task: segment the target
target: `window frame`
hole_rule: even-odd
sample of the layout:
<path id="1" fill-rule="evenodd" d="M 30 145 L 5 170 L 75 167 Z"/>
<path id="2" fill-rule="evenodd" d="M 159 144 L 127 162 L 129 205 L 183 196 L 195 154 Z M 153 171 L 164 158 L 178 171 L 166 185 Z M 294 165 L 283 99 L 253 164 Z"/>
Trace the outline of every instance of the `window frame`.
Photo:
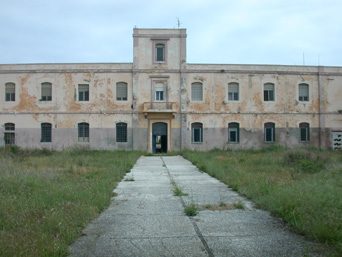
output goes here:
<path id="1" fill-rule="evenodd" d="M 90 134 L 89 123 L 85 122 L 81 122 L 79 123 L 78 124 L 78 142 L 86 142 L 86 143 L 90 141 Z"/>
<path id="2" fill-rule="evenodd" d="M 203 123 L 197 122 L 195 122 L 191 124 L 191 142 L 194 143 L 203 143 Z M 200 138 L 196 139 L 196 131 L 200 132 L 199 133 L 199 137 Z"/>
<path id="3" fill-rule="evenodd" d="M 299 141 L 303 143 L 308 142 L 310 142 L 310 124 L 305 122 L 303 122 L 299 124 Z M 303 136 L 303 133 L 305 133 L 304 138 L 305 136 L 305 140 L 302 140 Z"/>
<path id="4" fill-rule="evenodd" d="M 264 83 L 263 90 L 263 101 L 266 102 L 274 102 L 275 100 L 275 84 L 270 82 L 266 83 Z M 266 89 L 266 86 L 269 86 L 272 85 L 273 89 Z"/>
<path id="5" fill-rule="evenodd" d="M 236 122 L 232 122 L 228 124 L 228 142 L 231 143 L 238 143 L 240 142 L 239 138 L 240 140 L 240 127 L 239 123 Z M 236 133 L 235 136 L 236 137 L 235 140 L 231 140 L 231 132 L 235 132 Z"/>
<path id="6" fill-rule="evenodd" d="M 52 141 L 52 124 L 50 123 L 41 123 L 41 138 L 40 142 L 45 143 L 51 143 Z"/>
<path id="7" fill-rule="evenodd" d="M 155 46 L 155 62 L 165 62 L 165 49 L 166 47 L 164 43 L 156 43 Z M 162 58 L 159 58 L 160 57 Z"/>
<path id="8" fill-rule="evenodd" d="M 152 63 L 157 64 L 165 64 L 167 63 L 168 49 L 168 42 L 169 38 L 162 39 L 160 38 L 152 38 L 152 48 L 153 46 L 152 53 Z M 158 60 L 159 55 L 158 50 L 159 49 L 158 46 L 164 46 L 163 49 L 163 58 L 160 60 Z"/>
<path id="9" fill-rule="evenodd" d="M 305 83 L 300 83 L 298 86 L 298 101 L 301 102 L 309 102 L 310 99 L 309 94 L 310 90 L 309 92 L 309 84 Z M 300 93 L 304 91 L 300 88 L 305 86 L 306 87 L 306 91 L 305 89 L 307 95 L 306 96 L 304 95 L 300 95 L 302 94 Z"/>
<path id="10" fill-rule="evenodd" d="M 5 129 L 4 135 L 4 139 L 5 145 L 15 145 L 15 124 L 13 123 L 5 123 L 4 126 L 4 131 Z"/>
<path id="11" fill-rule="evenodd" d="M 5 84 L 5 101 L 8 102 L 14 102 L 15 100 L 15 91 L 16 88 L 15 83 L 11 82 L 9 82 Z M 7 92 L 9 91 L 14 91 L 14 92 Z"/>
<path id="12" fill-rule="evenodd" d="M 157 102 L 162 101 L 160 102 L 165 101 L 165 92 L 164 87 L 155 87 L 155 101 L 159 101 Z"/>
<path id="13" fill-rule="evenodd" d="M 52 83 L 48 82 L 42 82 L 41 85 L 41 97 L 40 101 L 46 102 L 51 101 L 52 101 Z M 47 93 L 45 92 L 50 91 Z"/>
<path id="14" fill-rule="evenodd" d="M 235 82 L 232 82 L 228 84 L 228 101 L 239 101 L 239 97 L 240 93 L 239 83 Z M 237 90 L 237 92 L 230 92 L 233 88 L 233 86 L 236 86 Z"/>
<path id="15" fill-rule="evenodd" d="M 116 83 L 116 100 L 119 101 L 127 101 L 128 99 L 128 84 L 125 82 L 120 82 Z M 125 91 L 123 95 L 124 96 L 118 96 L 120 91 L 120 95 L 121 95 L 121 94 L 120 90 Z"/>
<path id="16" fill-rule="evenodd" d="M 89 102 L 90 94 L 90 89 L 89 84 L 78 84 L 78 101 L 81 102 Z M 82 92 L 81 90 L 82 88 Z"/>
<path id="17" fill-rule="evenodd" d="M 191 83 L 191 101 L 198 102 L 202 102 L 203 100 L 203 83 L 199 82 L 195 82 Z M 195 99 L 195 95 L 196 95 L 194 91 L 197 86 L 198 86 L 198 87 L 201 91 L 201 95 L 200 99 Z"/>
<path id="18" fill-rule="evenodd" d="M 117 123 L 116 124 L 116 142 L 119 143 L 127 143 L 127 123 L 121 122 Z"/>
<path id="19" fill-rule="evenodd" d="M 275 123 L 271 122 L 268 122 L 264 124 L 264 142 L 267 143 L 274 143 L 275 141 Z M 270 135 L 271 136 L 271 140 L 268 140 L 268 136 Z"/>

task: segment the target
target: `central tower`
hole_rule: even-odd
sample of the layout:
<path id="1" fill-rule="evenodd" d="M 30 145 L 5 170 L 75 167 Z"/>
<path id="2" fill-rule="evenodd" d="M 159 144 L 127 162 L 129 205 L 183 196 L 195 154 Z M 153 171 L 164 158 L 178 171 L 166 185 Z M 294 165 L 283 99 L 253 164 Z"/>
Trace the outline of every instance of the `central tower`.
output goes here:
<path id="1" fill-rule="evenodd" d="M 181 149 L 181 121 L 182 91 L 184 94 L 185 84 L 186 56 L 186 29 L 134 29 L 133 38 L 134 44 L 133 51 L 133 135 L 134 149 L 140 149 L 155 152 L 157 148 L 158 141 L 153 137 L 157 136 L 152 130 L 161 123 L 166 124 L 167 136 L 164 131 L 162 136 L 164 144 L 160 147 L 164 152 Z"/>

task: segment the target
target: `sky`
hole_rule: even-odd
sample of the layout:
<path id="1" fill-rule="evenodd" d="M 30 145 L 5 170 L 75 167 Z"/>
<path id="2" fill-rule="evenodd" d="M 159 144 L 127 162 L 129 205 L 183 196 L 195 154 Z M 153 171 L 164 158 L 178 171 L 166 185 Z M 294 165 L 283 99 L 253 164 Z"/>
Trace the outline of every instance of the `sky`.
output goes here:
<path id="1" fill-rule="evenodd" d="M 187 29 L 187 63 L 301 65 L 342 66 L 342 0 L 171 0 L 13 0 L 1 0 L 0 9 L 0 64 L 33 63 L 131 63 L 133 59 L 133 28 L 178 28 L 178 19 L 181 27 Z"/>

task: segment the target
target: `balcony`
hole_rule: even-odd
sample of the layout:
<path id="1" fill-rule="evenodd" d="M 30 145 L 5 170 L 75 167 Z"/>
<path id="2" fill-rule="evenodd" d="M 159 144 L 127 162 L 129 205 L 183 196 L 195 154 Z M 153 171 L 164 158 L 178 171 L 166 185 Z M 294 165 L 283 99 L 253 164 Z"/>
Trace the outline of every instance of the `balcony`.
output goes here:
<path id="1" fill-rule="evenodd" d="M 143 111 L 146 117 L 148 113 L 170 113 L 174 115 L 177 111 L 177 106 L 176 102 L 144 102 L 143 105 Z"/>

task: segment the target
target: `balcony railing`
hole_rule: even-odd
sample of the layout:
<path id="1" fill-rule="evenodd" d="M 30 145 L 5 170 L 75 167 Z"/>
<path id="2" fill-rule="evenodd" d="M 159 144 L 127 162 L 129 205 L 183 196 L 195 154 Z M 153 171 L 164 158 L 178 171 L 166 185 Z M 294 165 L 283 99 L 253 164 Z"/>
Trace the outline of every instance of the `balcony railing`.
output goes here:
<path id="1" fill-rule="evenodd" d="M 177 111 L 177 107 L 176 102 L 144 102 L 143 107 L 143 111 L 146 113 L 159 112 L 163 112 L 174 113 Z"/>

